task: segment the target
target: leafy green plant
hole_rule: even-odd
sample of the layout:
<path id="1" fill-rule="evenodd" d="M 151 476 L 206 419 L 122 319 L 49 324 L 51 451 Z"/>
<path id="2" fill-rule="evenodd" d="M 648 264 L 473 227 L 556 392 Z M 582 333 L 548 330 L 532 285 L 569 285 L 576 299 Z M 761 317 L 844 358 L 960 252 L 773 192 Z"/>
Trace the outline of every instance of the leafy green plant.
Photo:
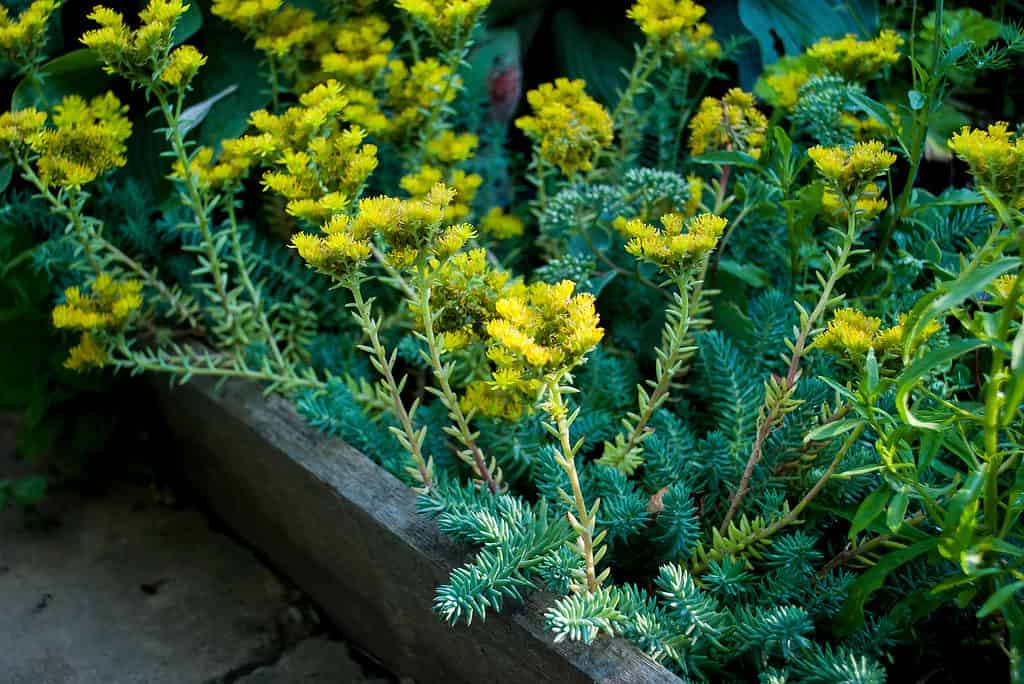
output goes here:
<path id="1" fill-rule="evenodd" d="M 43 62 L 33 32 L 13 55 L 25 76 L 0 124 L 0 155 L 15 177 L 9 194 L 40 227 L 20 239 L 11 284 L 20 294 L 19 321 L 47 309 L 54 327 L 77 335 L 63 365 L 93 378 L 96 368 L 256 382 L 291 399 L 313 426 L 350 442 L 417 491 L 420 511 L 473 554 L 437 591 L 434 609 L 447 622 L 476 621 L 541 587 L 556 594 L 545 615 L 554 639 L 593 642 L 608 634 L 623 636 L 689 681 L 873 682 L 909 677 L 917 653 L 962 641 L 1006 654 L 1011 681 L 1024 681 L 1021 405 L 1024 401 L 1021 256 L 1024 142 L 1003 123 L 972 129 L 956 93 L 978 88 L 989 71 L 1012 67 L 1022 45 L 1016 28 L 968 9 L 876 13 L 864 4 L 740 2 L 739 18 L 756 36 L 765 67 L 752 93 L 731 85 L 729 59 L 743 60 L 743 39 L 721 35 L 702 7 L 688 0 L 639 0 L 626 16 L 637 39 L 632 63 L 596 86 L 561 77 L 528 91 L 523 115 L 507 126 L 519 83 L 500 64 L 485 99 L 466 91 L 490 6 L 484 0 L 403 0 L 392 5 L 215 0 L 202 12 L 177 0 L 150 0 L 137 19 L 97 6 L 81 50 Z M 114 92 L 68 93 L 71 58 L 134 90 L 134 116 Z M 139 135 L 169 158 L 169 192 L 133 169 Z M 240 101 L 220 70 L 236 52 L 257 72 L 258 88 Z M 973 187 L 930 186 L 920 170 L 957 158 L 973 179 Z M 0 484 L 0 496 L 25 504 L 41 491 L 36 481 Z M 829 17 L 844 35 L 819 36 L 815 17 Z M 957 672 L 956 657 L 942 652 L 937 668 Z M 238 102 L 256 107 L 242 126 Z"/>

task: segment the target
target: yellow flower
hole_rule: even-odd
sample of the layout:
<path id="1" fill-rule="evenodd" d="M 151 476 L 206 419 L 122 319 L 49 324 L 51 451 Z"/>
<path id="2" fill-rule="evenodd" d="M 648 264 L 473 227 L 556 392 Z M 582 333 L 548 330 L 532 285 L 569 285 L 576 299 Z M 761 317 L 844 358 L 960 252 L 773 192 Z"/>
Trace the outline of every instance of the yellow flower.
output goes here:
<path id="1" fill-rule="evenodd" d="M 799 92 L 816 72 L 802 64 L 798 58 L 782 58 L 778 63 L 769 66 L 763 78 L 763 83 L 766 90 L 763 94 L 766 100 L 774 106 L 789 111 L 795 107 L 799 100 Z M 763 91 L 758 89 L 759 95 Z"/>
<path id="2" fill-rule="evenodd" d="M 107 354 L 94 335 L 89 332 L 83 332 L 80 336 L 78 343 L 69 350 L 68 358 L 64 361 L 63 366 L 70 370 L 81 371 L 94 367 L 103 367 L 108 360 Z"/>
<path id="3" fill-rule="evenodd" d="M 28 141 L 44 128 L 47 116 L 44 112 L 40 112 L 33 108 L 27 108 L 14 112 L 8 111 L 0 114 L 0 157 L 9 158 L 22 153 L 27 145 Z"/>
<path id="4" fill-rule="evenodd" d="M 524 415 L 529 413 L 531 408 L 531 398 L 537 394 L 537 388 L 526 387 L 524 391 L 502 388 L 493 383 L 481 380 L 472 382 L 467 385 L 463 396 L 460 400 L 460 405 L 464 412 L 469 415 L 478 414 L 486 417 L 512 421 L 518 420 Z"/>
<path id="5" fill-rule="evenodd" d="M 389 139 L 398 142 L 406 141 L 418 135 L 422 124 L 426 121 L 427 113 L 442 105 L 451 103 L 459 90 L 461 81 L 454 75 L 449 67 L 443 65 L 436 59 L 431 57 L 415 62 L 410 69 L 402 60 L 390 61 L 384 80 L 387 93 L 382 103 L 389 115 L 390 123 L 387 131 Z"/>
<path id="6" fill-rule="evenodd" d="M 450 225 L 463 219 L 471 213 L 471 206 L 477 190 L 484 180 L 478 174 L 469 174 L 458 168 L 446 174 L 437 167 L 426 165 L 413 174 L 403 176 L 400 181 L 400 186 L 414 198 L 424 198 L 438 183 L 444 183 L 454 191 L 453 200 L 445 207 L 444 224 Z"/>
<path id="7" fill-rule="evenodd" d="M 452 164 L 470 159 L 474 154 L 479 141 L 477 136 L 471 133 L 457 134 L 449 130 L 445 130 L 438 137 L 428 142 L 426 146 L 426 152 L 432 159 L 442 164 Z"/>
<path id="8" fill-rule="evenodd" d="M 267 21 L 281 9 L 284 0 L 214 0 L 211 7 L 212 13 L 246 30 L 252 30 L 265 25 Z"/>
<path id="9" fill-rule="evenodd" d="M 705 8 L 689 0 L 638 0 L 627 13 L 628 17 L 634 21 L 648 38 L 656 40 L 665 40 L 678 34 L 686 28 L 696 25 L 706 12 Z"/>
<path id="10" fill-rule="evenodd" d="M 206 63 L 207 58 L 191 45 L 183 45 L 174 50 L 171 54 L 167 65 L 159 76 L 161 80 L 173 86 L 187 86 L 198 71 L 200 67 Z"/>
<path id="11" fill-rule="evenodd" d="M 1010 273 L 997 277 L 991 284 L 991 292 L 1000 300 L 1005 301 L 1010 297 L 1019 275 Z M 1024 292 L 1017 301 L 1024 304 Z"/>
<path id="12" fill-rule="evenodd" d="M 481 220 L 481 229 L 486 233 L 492 237 L 499 240 L 522 236 L 524 232 L 524 223 L 517 215 L 505 213 L 503 209 L 499 207 L 494 207 Z"/>
<path id="13" fill-rule="evenodd" d="M 374 231 L 374 226 L 365 220 L 353 219 L 343 215 L 336 214 L 322 226 L 320 235 L 301 233 L 294 235 L 291 240 L 291 245 L 308 266 L 335 279 L 344 280 L 356 274 L 372 253 L 371 241 Z"/>
<path id="14" fill-rule="evenodd" d="M 41 60 L 46 40 L 46 23 L 53 12 L 61 7 L 61 0 L 35 0 L 14 21 L 10 18 L 7 7 L 0 5 L 0 56 L 25 70 Z"/>
<path id="15" fill-rule="evenodd" d="M 285 5 L 282 10 L 273 15 L 259 31 L 254 34 L 256 49 L 278 58 L 293 56 L 297 52 L 306 50 L 330 32 L 330 25 L 326 22 L 316 20 L 316 15 L 310 10 Z"/>
<path id="16" fill-rule="evenodd" d="M 822 349 L 837 356 L 860 362 L 872 349 L 883 362 L 901 357 L 902 338 L 907 315 L 902 313 L 898 318 L 896 325 L 883 329 L 881 320 L 852 308 L 845 308 L 835 311 L 825 331 L 819 334 L 810 347 Z M 939 322 L 932 321 L 926 327 L 921 338 L 915 343 L 919 345 L 941 329 Z"/>
<path id="17" fill-rule="evenodd" d="M 173 32 L 177 22 L 190 6 L 182 0 L 151 0 L 139 14 L 141 25 L 136 29 L 129 29 L 122 14 L 102 5 L 96 5 L 88 16 L 100 27 L 86 32 L 80 39 L 83 44 L 96 50 L 108 73 L 119 74 L 138 82 L 141 70 L 143 79 L 162 73 L 168 66 L 168 56 L 173 40 Z"/>
<path id="18" fill-rule="evenodd" d="M 881 196 L 881 190 L 876 183 L 867 183 L 857 197 L 855 203 L 855 210 L 858 218 L 865 223 L 871 221 L 883 212 L 888 206 L 887 200 Z M 848 206 L 839 195 L 829 189 L 823 193 L 822 199 L 823 215 L 834 225 L 844 225 L 848 219 Z"/>
<path id="19" fill-rule="evenodd" d="M 755 158 L 759 158 L 765 139 L 767 120 L 763 113 L 756 108 L 754 96 L 737 88 L 732 88 L 721 100 L 708 97 L 703 100 L 698 111 L 690 121 L 689 126 L 691 132 L 689 144 L 691 154 L 696 156 L 709 151 L 722 150 L 729 150 L 745 152 Z"/>
<path id="20" fill-rule="evenodd" d="M 674 277 L 678 277 L 697 266 L 715 247 L 727 224 L 727 219 L 711 214 L 701 214 L 688 220 L 681 214 L 671 213 L 661 217 L 663 229 L 659 229 L 638 219 L 617 222 L 616 227 L 627 238 L 626 251 L 637 258 L 655 264 Z"/>
<path id="21" fill-rule="evenodd" d="M 335 51 L 323 55 L 321 59 L 321 67 L 324 72 L 332 75 L 347 83 L 358 84 L 369 84 L 387 67 L 389 54 L 395 45 L 386 36 L 390 28 L 384 19 L 376 15 L 362 17 L 356 17 L 346 20 L 337 30 L 334 40 Z"/>
<path id="22" fill-rule="evenodd" d="M 65 292 L 65 303 L 55 307 L 52 312 L 52 321 L 55 328 L 78 330 L 86 332 L 107 329 L 117 329 L 124 325 L 133 313 L 142 306 L 142 282 L 134 280 L 115 281 L 108 273 L 101 273 L 92 284 L 88 294 L 84 293 L 77 287 L 68 288 Z"/>
<path id="23" fill-rule="evenodd" d="M 885 150 L 884 143 L 877 141 L 857 142 L 850 148 L 816 146 L 809 149 L 808 154 L 819 172 L 825 179 L 831 191 L 848 201 L 854 201 L 865 191 L 872 180 L 885 172 L 896 161 L 896 156 Z"/>
<path id="24" fill-rule="evenodd" d="M 86 184 L 103 174 L 126 163 L 126 141 L 131 135 L 132 125 L 126 114 L 127 108 L 110 92 L 87 101 L 76 95 L 66 96 L 54 109 L 53 120 L 54 128 L 40 128 L 27 139 L 28 146 L 38 157 L 36 164 L 40 178 L 48 185 L 71 187 Z M 40 120 L 38 116 L 28 115 L 21 120 L 21 126 Z M 0 145 L 5 141 L 1 118 L 0 119 Z"/>
<path id="25" fill-rule="evenodd" d="M 839 39 L 823 38 L 809 48 L 806 53 L 808 57 L 819 62 L 827 69 L 842 76 L 848 81 L 862 81 L 879 75 L 882 70 L 898 62 L 900 55 L 899 49 L 904 43 L 903 39 L 891 30 L 884 30 L 873 40 L 861 41 L 851 34 Z"/>
<path id="26" fill-rule="evenodd" d="M 442 45 L 450 45 L 460 39 L 464 39 L 474 26 L 482 13 L 490 4 L 490 0 L 397 0 L 394 5 L 410 15 L 414 21 L 428 32 Z"/>
<path id="27" fill-rule="evenodd" d="M 438 253 L 439 258 L 432 261 L 428 278 L 431 285 L 431 307 L 436 317 L 434 321 L 434 332 L 443 338 L 446 350 L 460 349 L 472 344 L 483 341 L 487 338 L 486 325 L 497 317 L 496 303 L 499 298 L 521 292 L 523 287 L 520 281 L 511 279 L 508 273 L 489 264 L 484 249 L 477 248 L 468 251 L 448 254 Z M 472 226 L 465 225 L 461 228 L 453 227 L 448 231 L 461 231 L 463 237 L 472 234 Z M 418 310 L 414 305 L 413 310 L 418 315 Z"/>
<path id="28" fill-rule="evenodd" d="M 310 223 L 318 224 L 345 210 L 360 193 L 378 163 L 377 146 L 364 143 L 367 132 L 358 126 L 343 128 L 340 113 L 349 105 L 340 83 L 332 79 L 301 95 L 297 104 L 278 116 L 262 110 L 253 113 L 250 121 L 260 135 L 242 137 L 245 155 L 268 160 L 274 169 L 263 173 L 263 186 L 287 198 L 287 212 Z"/>
<path id="29" fill-rule="evenodd" d="M 970 172 L 980 186 L 990 191 L 1011 207 L 1024 208 L 1024 137 L 1010 133 L 1006 122 L 999 122 L 989 126 L 986 130 L 964 127 L 949 140 L 949 147 L 954 153 L 968 164 Z"/>
<path id="30" fill-rule="evenodd" d="M 611 145 L 613 138 L 613 123 L 607 111 L 594 99 L 585 94 L 585 81 L 560 78 L 553 84 L 544 84 L 526 94 L 534 114 L 516 119 L 516 125 L 539 146 L 540 157 L 545 161 L 556 166 L 567 175 L 590 170 L 597 152 Z"/>
<path id="31" fill-rule="evenodd" d="M 600 327 L 594 297 L 587 293 L 573 294 L 575 283 L 566 280 L 553 285 L 541 282 L 530 285 L 523 294 L 516 294 L 499 299 L 494 306 L 499 317 L 487 323 L 487 332 L 492 341 L 487 354 L 497 367 L 494 376 L 494 387 L 501 389 L 519 389 L 524 380 L 536 381 L 551 375 L 559 376 L 575 367 L 602 339 L 604 332 Z"/>

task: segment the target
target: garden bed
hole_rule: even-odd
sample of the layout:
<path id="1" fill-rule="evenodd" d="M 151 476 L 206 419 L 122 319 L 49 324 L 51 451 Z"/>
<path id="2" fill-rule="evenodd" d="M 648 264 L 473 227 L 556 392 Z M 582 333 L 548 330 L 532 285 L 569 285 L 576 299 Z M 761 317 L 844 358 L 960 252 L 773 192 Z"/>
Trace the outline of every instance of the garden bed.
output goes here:
<path id="1" fill-rule="evenodd" d="M 232 529 L 263 553 L 281 571 L 318 601 L 345 636 L 380 659 L 389 669 L 422 682 L 680 682 L 675 676 L 622 639 L 602 639 L 594 648 L 572 643 L 555 643 L 543 627 L 543 612 L 552 599 L 543 593 L 532 594 L 525 605 L 492 616 L 482 625 L 448 627 L 431 610 L 434 590 L 466 556 L 466 550 L 443 537 L 432 522 L 416 514 L 414 493 L 358 451 L 307 426 L 287 401 L 277 397 L 264 397 L 254 384 L 229 383 L 217 391 L 213 383 L 198 378 L 182 388 L 167 390 L 165 380 L 157 379 L 160 409 L 178 441 L 175 447 L 176 467 Z"/>

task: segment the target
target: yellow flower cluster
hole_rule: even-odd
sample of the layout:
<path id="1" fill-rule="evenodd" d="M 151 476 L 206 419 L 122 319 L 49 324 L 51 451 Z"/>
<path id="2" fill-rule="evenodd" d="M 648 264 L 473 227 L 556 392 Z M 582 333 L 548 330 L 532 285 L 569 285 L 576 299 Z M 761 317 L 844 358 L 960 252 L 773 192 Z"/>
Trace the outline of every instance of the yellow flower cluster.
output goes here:
<path id="1" fill-rule="evenodd" d="M 765 116 L 755 105 L 755 99 L 753 95 L 738 88 L 732 88 L 720 99 L 708 97 L 702 101 L 698 111 L 690 121 L 689 126 L 691 132 L 689 146 L 692 155 L 699 155 L 708 151 L 729 150 L 745 152 L 755 158 L 759 158 L 765 139 L 767 120 Z"/>
<path id="2" fill-rule="evenodd" d="M 670 213 L 661 217 L 662 229 L 657 228 L 638 219 L 615 223 L 617 227 L 627 239 L 626 251 L 637 258 L 655 264 L 672 276 L 678 277 L 697 266 L 716 246 L 727 224 L 726 218 L 707 213 L 698 215 L 687 220 L 682 214 Z"/>
<path id="3" fill-rule="evenodd" d="M 659 40 L 665 40 L 680 32 L 686 27 L 696 24 L 703 17 L 706 12 L 705 8 L 689 0 L 639 0 L 627 11 L 627 16 L 634 21 L 648 38 Z"/>
<path id="4" fill-rule="evenodd" d="M 986 130 L 964 127 L 949 140 L 949 147 L 957 156 L 967 162 L 970 172 L 975 178 L 978 184 L 992 192 L 1011 207 L 1024 208 L 1024 137 L 1010 133 L 1005 121 L 990 125 Z"/>
<path id="5" fill-rule="evenodd" d="M 393 41 L 386 38 L 389 28 L 387 21 L 376 15 L 349 19 L 338 28 L 334 38 L 335 51 L 322 55 L 321 66 L 322 71 L 335 77 L 344 83 L 364 85 L 373 82 L 388 65 L 388 56 L 394 46 Z"/>
<path id="6" fill-rule="evenodd" d="M 494 239 L 502 240 L 522 236 L 524 232 L 524 223 L 517 215 L 506 213 L 501 207 L 493 207 L 480 221 L 480 229 Z"/>
<path id="7" fill-rule="evenodd" d="M 611 145 L 613 138 L 613 122 L 607 111 L 595 100 L 585 94 L 585 81 L 560 78 L 553 83 L 544 84 L 526 94 L 534 114 L 516 119 L 516 125 L 539 146 L 539 155 L 545 161 L 558 167 L 563 173 L 570 175 L 591 169 L 595 155 L 601 150 Z"/>
<path id="8" fill-rule="evenodd" d="M 167 64 L 160 75 L 160 80 L 174 87 L 184 87 L 188 85 L 202 66 L 206 63 L 206 57 L 191 45 L 184 45 L 175 49 L 170 55 Z"/>
<path id="9" fill-rule="evenodd" d="M 457 134 L 449 130 L 445 130 L 436 138 L 428 142 L 426 146 L 426 153 L 432 159 L 443 164 L 451 164 L 470 159 L 475 153 L 479 140 L 476 135 L 469 133 Z"/>
<path id="10" fill-rule="evenodd" d="M 707 61 L 718 58 L 721 53 L 721 45 L 713 39 L 713 30 L 709 23 L 701 21 L 707 11 L 704 7 L 690 0 L 639 0 L 628 12 L 627 16 L 635 21 L 648 39 L 662 43 L 676 63 L 683 66 L 691 63 Z"/>
<path id="11" fill-rule="evenodd" d="M 254 44 L 256 49 L 278 58 L 293 57 L 306 51 L 316 50 L 318 44 L 326 39 L 330 31 L 330 26 L 328 22 L 317 20 L 315 14 L 310 10 L 289 6 L 285 6 L 282 10 L 273 15 L 262 29 L 255 34 Z"/>
<path id="12" fill-rule="evenodd" d="M 88 294 L 84 293 L 77 287 L 68 288 L 65 292 L 66 303 L 56 306 L 52 313 L 52 322 L 57 329 L 70 329 L 83 331 L 120 328 L 142 304 L 142 282 L 135 280 L 115 281 L 108 273 L 100 273 L 92 284 Z"/>
<path id="13" fill-rule="evenodd" d="M 487 324 L 487 332 L 491 340 L 487 355 L 496 366 L 491 386 L 498 390 L 518 393 L 535 398 L 542 384 L 552 376 L 559 377 L 580 363 L 584 358 L 603 338 L 604 331 L 600 326 L 593 295 L 586 293 L 574 294 L 575 284 L 567 279 L 553 285 L 541 282 L 530 284 L 525 293 L 501 298 L 495 304 L 498 317 Z"/>
<path id="14" fill-rule="evenodd" d="M 901 55 L 899 49 L 904 43 L 903 39 L 892 30 L 883 30 L 876 38 L 862 42 L 851 33 L 840 39 L 823 38 L 809 48 L 806 52 L 807 56 L 823 65 L 828 70 L 838 74 L 850 81 L 861 81 L 878 75 L 883 69 L 898 62 Z"/>
<path id="15" fill-rule="evenodd" d="M 0 54 L 3 58 L 24 68 L 39 60 L 46 41 L 46 24 L 49 18 L 62 4 L 60 0 L 35 0 L 14 20 L 10 17 L 8 9 L 0 4 Z"/>
<path id="16" fill-rule="evenodd" d="M 356 274 L 372 253 L 371 240 L 376 228 L 358 215 L 353 219 L 340 214 L 332 218 L 321 227 L 322 235 L 299 233 L 292 236 L 291 245 L 308 266 L 319 272 L 342 281 Z"/>
<path id="17" fill-rule="evenodd" d="M 511 280 L 509 274 L 488 264 L 485 249 L 479 248 L 457 253 L 444 261 L 435 263 L 430 276 L 431 288 L 431 307 L 437 314 L 433 331 L 441 337 L 443 346 L 446 351 L 461 349 L 473 343 L 484 341 L 487 335 L 486 325 L 497 317 L 496 303 L 499 298 L 525 294 L 525 287 L 519 279 Z"/>
<path id="18" fill-rule="evenodd" d="M 881 196 L 881 190 L 876 183 L 867 183 L 858 194 L 854 204 L 857 217 L 865 222 L 871 221 L 883 212 L 888 206 L 887 200 Z M 827 189 L 822 195 L 822 208 L 825 218 L 831 223 L 837 225 L 843 225 L 847 222 L 849 217 L 847 205 L 840 196 L 833 191 Z"/>
<path id="19" fill-rule="evenodd" d="M 424 197 L 405 200 L 383 196 L 360 200 L 355 218 L 334 217 L 321 229 L 325 236 L 295 235 L 292 244 L 309 265 L 337 278 L 341 278 L 354 272 L 369 255 L 372 236 L 377 233 L 385 240 L 389 248 L 385 257 L 391 266 L 402 269 L 425 263 L 431 257 L 446 259 L 460 250 L 476 233 L 469 224 L 444 225 L 446 211 L 454 195 L 454 190 L 438 183 Z"/>
<path id="20" fill-rule="evenodd" d="M 214 0 L 211 7 L 212 13 L 248 32 L 258 30 L 267 25 L 269 21 L 281 8 L 284 0 Z"/>
<path id="21" fill-rule="evenodd" d="M 396 0 L 395 6 L 409 14 L 416 23 L 422 27 L 440 44 L 446 46 L 466 37 L 475 25 L 480 16 L 490 4 L 490 0 Z"/>
<path id="22" fill-rule="evenodd" d="M 511 421 L 519 420 L 523 415 L 529 413 L 539 388 L 539 381 L 533 381 L 538 387 L 527 391 L 502 389 L 494 386 L 491 381 L 479 380 L 468 383 L 466 387 L 464 394 L 460 400 L 460 406 L 464 413 L 468 415 L 479 414 L 487 417 Z"/>
<path id="23" fill-rule="evenodd" d="M 131 136 L 132 125 L 126 114 L 127 108 L 110 92 L 87 101 L 76 95 L 66 96 L 54 109 L 51 128 L 43 127 L 47 116 L 30 108 L 14 114 L 0 115 L 0 150 L 12 151 L 25 143 L 37 157 L 36 166 L 40 179 L 48 186 L 76 187 L 89 183 L 101 175 L 126 163 L 126 141 Z M 27 136 L 21 141 L 9 141 L 9 136 L 19 132 Z"/>
<path id="24" fill-rule="evenodd" d="M 299 103 L 278 116 L 262 110 L 253 113 L 250 121 L 260 134 L 241 138 L 239 153 L 248 152 L 269 160 L 279 170 L 267 171 L 262 178 L 264 186 L 286 198 L 288 213 L 313 223 L 320 223 L 345 209 L 360 192 L 367 179 L 377 166 L 377 147 L 363 142 L 367 132 L 357 126 L 341 128 L 339 115 L 349 104 L 338 81 L 330 80 L 301 95 Z"/>
<path id="25" fill-rule="evenodd" d="M 453 224 L 467 217 L 471 212 L 471 206 L 477 191 L 483 181 L 481 176 L 467 172 L 461 169 L 453 169 L 446 174 L 439 167 L 424 165 L 416 173 L 403 176 L 400 180 L 400 187 L 415 198 L 424 198 L 439 183 L 444 183 L 454 191 L 453 201 L 446 208 L 443 221 L 445 225 Z"/>
<path id="26" fill-rule="evenodd" d="M 1000 276 L 991 282 L 991 290 L 998 298 L 1004 301 L 1010 297 L 1013 289 L 1019 276 L 1011 273 Z M 1024 295 L 1023 293 L 1018 301 L 1024 304 Z"/>
<path id="27" fill-rule="evenodd" d="M 413 63 L 411 69 L 401 60 L 391 61 L 384 79 L 385 83 L 388 126 L 386 134 L 391 140 L 399 142 L 415 137 L 426 120 L 427 113 L 439 106 L 452 103 L 459 89 L 459 79 L 453 75 L 451 69 L 434 58 L 427 58 Z"/>
<path id="28" fill-rule="evenodd" d="M 825 178 L 830 191 L 846 200 L 856 200 L 865 191 L 872 180 L 885 172 L 897 159 L 893 153 L 886 151 L 883 143 L 878 141 L 857 142 L 851 148 L 814 146 L 807 151 L 819 172 Z"/>
<path id="29" fill-rule="evenodd" d="M 217 192 L 233 192 L 248 174 L 254 164 L 273 150 L 265 136 L 244 136 L 240 138 L 223 140 L 221 152 L 218 158 L 214 161 L 214 149 L 205 146 L 198 148 L 190 163 L 190 167 L 199 187 Z M 183 167 L 179 161 L 175 161 L 171 175 L 180 179 L 184 178 Z"/>
<path id="30" fill-rule="evenodd" d="M 136 29 L 131 29 L 126 25 L 122 14 L 102 5 L 95 6 L 88 17 L 98 24 L 99 28 L 88 31 L 80 38 L 83 44 L 96 50 L 107 72 L 134 79 L 150 79 L 166 69 L 167 56 L 172 44 L 172 35 L 177 21 L 190 7 L 182 0 L 150 0 L 149 4 L 140 13 L 141 25 Z M 195 63 L 195 53 L 177 57 L 180 61 L 177 69 L 186 69 Z"/>
<path id="31" fill-rule="evenodd" d="M 23 153 L 29 140 L 39 132 L 45 124 L 47 117 L 46 112 L 40 112 L 32 107 L 16 111 L 7 111 L 0 114 L 0 158 L 7 159 L 13 158 Z"/>
<path id="32" fill-rule="evenodd" d="M 74 370 L 80 370 L 92 366 L 102 366 L 108 357 L 93 333 L 102 330 L 115 330 L 121 328 L 142 304 L 142 282 L 134 280 L 116 281 L 107 273 L 101 273 L 92 284 L 88 295 L 75 286 L 65 290 L 65 303 L 55 307 L 52 313 L 52 321 L 55 328 L 81 331 L 80 342 L 71 350 L 64 366 Z"/>
<path id="33" fill-rule="evenodd" d="M 792 110 L 799 100 L 800 91 L 816 72 L 802 66 L 789 66 L 786 62 L 786 58 L 784 58 L 767 69 L 763 81 L 768 91 L 764 96 L 773 106 L 788 110 Z"/>
<path id="34" fill-rule="evenodd" d="M 871 349 L 881 359 L 886 353 L 898 358 L 901 354 L 901 346 L 906 314 L 901 314 L 894 326 L 883 328 L 880 318 L 867 315 L 859 310 L 847 307 L 834 312 L 833 317 L 825 330 L 817 336 L 810 348 L 820 348 L 830 353 L 856 361 L 863 359 Z M 938 322 L 932 321 L 926 327 L 918 344 L 926 340 L 942 328 Z"/>

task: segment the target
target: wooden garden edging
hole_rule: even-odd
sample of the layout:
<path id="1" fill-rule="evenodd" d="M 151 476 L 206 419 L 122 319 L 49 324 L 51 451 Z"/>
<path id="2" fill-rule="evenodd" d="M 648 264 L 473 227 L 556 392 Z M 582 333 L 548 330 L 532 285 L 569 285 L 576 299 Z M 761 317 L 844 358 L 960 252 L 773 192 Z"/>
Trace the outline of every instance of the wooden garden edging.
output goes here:
<path id="1" fill-rule="evenodd" d="M 422 684 L 431 682 L 460 683 L 518 682 L 679 684 L 680 680 L 624 640 L 604 638 L 591 647 L 568 643 L 555 644 L 543 627 L 543 613 L 553 597 L 540 593 L 532 595 L 524 606 L 512 606 L 470 626 L 447 627 L 430 609 L 435 587 L 446 580 L 448 572 L 466 558 L 467 549 L 447 540 L 430 521 L 415 513 L 415 494 L 358 451 L 309 427 L 284 398 L 263 396 L 255 385 L 230 382 L 216 392 L 213 383 L 198 378 L 182 388 L 167 389 L 166 380 L 159 378 L 158 403 L 176 439 L 174 454 L 181 472 L 220 517 L 322 606 L 346 637 L 379 658 L 387 667 Z"/>

